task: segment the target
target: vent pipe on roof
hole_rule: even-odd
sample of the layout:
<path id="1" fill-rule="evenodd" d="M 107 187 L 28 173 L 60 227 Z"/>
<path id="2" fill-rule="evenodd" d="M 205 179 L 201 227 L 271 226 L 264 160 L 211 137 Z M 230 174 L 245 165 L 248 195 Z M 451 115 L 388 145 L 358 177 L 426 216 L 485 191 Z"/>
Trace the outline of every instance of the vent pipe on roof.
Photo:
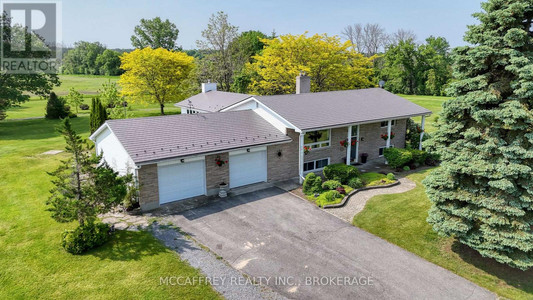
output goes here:
<path id="1" fill-rule="evenodd" d="M 296 77 L 296 94 L 309 93 L 310 93 L 310 77 L 309 77 L 304 73 L 306 72 L 301 72 L 299 76 Z"/>
<path id="2" fill-rule="evenodd" d="M 202 93 L 205 93 L 211 91 L 216 91 L 217 89 L 217 85 L 216 83 L 212 83 L 208 81 L 207 83 L 202 83 L 201 85 L 202 89 Z"/>

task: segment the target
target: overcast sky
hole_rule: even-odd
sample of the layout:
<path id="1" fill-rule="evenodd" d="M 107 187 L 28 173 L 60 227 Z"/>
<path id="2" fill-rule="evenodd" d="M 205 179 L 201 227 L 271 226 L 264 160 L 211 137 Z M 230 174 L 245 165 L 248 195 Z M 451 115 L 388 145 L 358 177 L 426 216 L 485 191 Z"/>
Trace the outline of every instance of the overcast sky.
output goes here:
<path id="1" fill-rule="evenodd" d="M 476 23 L 471 14 L 480 10 L 480 0 L 442 0 L 438 1 L 418 0 L 343 0 L 339 1 L 291 0 L 203 0 L 199 1 L 167 0 L 89 0 L 64 0 L 62 5 L 63 13 L 63 43 L 68 46 L 79 40 L 103 42 L 108 48 L 131 48 L 130 36 L 141 18 L 152 18 L 157 16 L 175 23 L 180 31 L 177 43 L 185 49 L 196 48 L 196 40 L 201 39 L 201 32 L 206 26 L 210 15 L 218 11 L 223 11 L 228 14 L 230 23 L 239 27 L 240 31 L 259 30 L 267 34 L 275 30 L 277 34 L 324 33 L 338 36 L 346 25 L 357 23 L 379 23 L 389 32 L 393 32 L 400 28 L 412 30 L 416 33 L 420 41 L 431 35 L 442 36 L 448 40 L 452 47 L 464 45 L 463 36 L 467 25 Z"/>

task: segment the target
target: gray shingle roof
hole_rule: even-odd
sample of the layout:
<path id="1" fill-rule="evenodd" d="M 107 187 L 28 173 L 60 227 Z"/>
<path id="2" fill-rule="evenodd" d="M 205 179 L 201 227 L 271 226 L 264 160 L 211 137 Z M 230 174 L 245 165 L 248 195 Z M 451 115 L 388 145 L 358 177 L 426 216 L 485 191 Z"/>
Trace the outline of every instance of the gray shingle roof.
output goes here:
<path id="1" fill-rule="evenodd" d="M 430 111 L 403 98 L 379 88 L 311 93 L 269 96 L 253 96 L 258 100 L 300 129 L 305 130 L 376 121 L 406 117 L 416 115 L 423 115 L 432 114 Z"/>
<path id="2" fill-rule="evenodd" d="M 227 150 L 274 143 L 291 141 L 291 139 L 251 110 L 237 111 L 203 114 L 183 115 L 177 115 L 116 120 L 110 120 L 106 122 L 136 164 L 158 160 Z"/>
<path id="3" fill-rule="evenodd" d="M 190 107 L 188 101 L 191 101 L 192 108 L 197 109 L 204 111 L 211 112 L 216 112 L 243 100 L 250 97 L 252 95 L 244 94 L 227 92 L 219 91 L 209 91 L 205 93 L 200 93 L 191 97 L 180 102 L 175 104 L 175 106 L 186 108 Z"/>

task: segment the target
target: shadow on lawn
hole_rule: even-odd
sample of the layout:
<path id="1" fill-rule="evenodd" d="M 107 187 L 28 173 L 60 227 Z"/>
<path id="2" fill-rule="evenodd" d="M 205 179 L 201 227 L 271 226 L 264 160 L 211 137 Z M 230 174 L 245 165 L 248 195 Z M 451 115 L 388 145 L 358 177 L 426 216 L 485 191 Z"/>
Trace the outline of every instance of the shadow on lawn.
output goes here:
<path id="1" fill-rule="evenodd" d="M 143 257 L 157 255 L 169 251 L 166 247 L 156 240 L 149 232 L 141 231 L 133 232 L 135 231 L 126 231 L 120 230 L 115 232 L 111 240 L 102 246 L 90 251 L 83 255 L 90 255 L 95 256 L 103 260 L 124 261 L 137 260 L 141 260 Z"/>
<path id="2" fill-rule="evenodd" d="M 533 294 L 533 269 L 526 271 L 522 271 L 497 262 L 496 260 L 489 258 L 482 257 L 478 252 L 463 244 L 455 240 L 451 247 L 452 251 L 460 256 L 465 261 L 486 272 L 495 276 L 504 281 L 511 286 L 531 294 Z"/>

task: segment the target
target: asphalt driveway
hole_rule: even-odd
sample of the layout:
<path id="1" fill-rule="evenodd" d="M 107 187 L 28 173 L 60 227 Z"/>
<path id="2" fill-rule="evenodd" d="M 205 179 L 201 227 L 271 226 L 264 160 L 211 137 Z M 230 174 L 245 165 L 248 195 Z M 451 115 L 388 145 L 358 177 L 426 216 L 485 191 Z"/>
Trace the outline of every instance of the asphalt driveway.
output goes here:
<path id="1" fill-rule="evenodd" d="M 314 205 L 276 188 L 272 188 L 226 199 L 201 208 L 174 215 L 165 216 L 163 221 L 170 221 L 229 262 L 233 267 L 247 274 L 257 282 L 268 285 L 275 291 L 289 298 L 304 299 L 494 299 L 495 295 L 460 277 L 415 255 L 347 223 L 321 210 Z"/>

